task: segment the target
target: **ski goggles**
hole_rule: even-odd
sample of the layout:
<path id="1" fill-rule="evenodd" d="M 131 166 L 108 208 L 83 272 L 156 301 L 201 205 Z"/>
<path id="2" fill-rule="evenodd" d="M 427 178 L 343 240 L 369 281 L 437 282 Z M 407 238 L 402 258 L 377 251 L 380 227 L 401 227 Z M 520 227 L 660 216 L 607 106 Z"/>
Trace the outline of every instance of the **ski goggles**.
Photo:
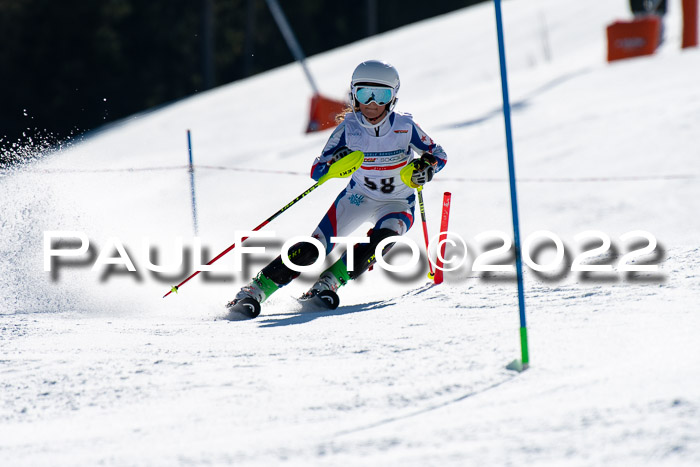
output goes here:
<path id="1" fill-rule="evenodd" d="M 374 101 L 379 105 L 385 105 L 391 102 L 393 98 L 393 89 L 385 87 L 363 86 L 356 88 L 355 93 L 354 92 L 355 97 L 359 103 L 366 105 L 373 101 Z"/>

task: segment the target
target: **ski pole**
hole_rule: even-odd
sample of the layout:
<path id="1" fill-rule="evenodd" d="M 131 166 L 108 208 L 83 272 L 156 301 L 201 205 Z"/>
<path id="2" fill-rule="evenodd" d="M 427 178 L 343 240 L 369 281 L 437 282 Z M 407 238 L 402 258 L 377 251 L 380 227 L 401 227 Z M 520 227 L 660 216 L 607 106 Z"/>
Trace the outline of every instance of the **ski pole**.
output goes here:
<path id="1" fill-rule="evenodd" d="M 423 230 L 426 247 L 426 254 L 428 258 L 429 272 L 428 277 L 431 281 L 435 279 L 435 273 L 433 270 L 430 260 L 429 242 L 423 197 L 422 195 L 423 185 L 415 184 L 412 180 L 412 176 L 417 159 L 415 159 L 408 163 L 400 172 L 400 178 L 406 185 L 417 190 L 418 197 L 423 227 Z"/>
<path id="2" fill-rule="evenodd" d="M 251 231 L 258 231 L 306 196 L 331 178 L 344 178 L 348 177 L 361 166 L 364 159 L 364 154 L 360 151 L 354 151 L 331 165 L 327 174 L 322 177 L 313 185 L 260 224 Z M 177 293 L 180 287 L 199 274 L 202 271 L 196 271 L 177 285 L 172 287 L 173 288 L 162 297 L 165 298 L 173 292 Z M 233 249 L 236 245 L 235 242 L 207 263 L 207 266 L 211 265 Z M 245 240 L 250 237 L 243 237 L 241 243 Z"/>
<path id="3" fill-rule="evenodd" d="M 422 194 L 423 186 L 420 186 L 417 188 L 417 192 L 420 210 L 422 220 L 423 230 L 426 248 L 426 254 L 428 258 L 429 271 L 428 278 L 433 281 L 435 276 L 429 256 L 430 255 L 429 248 L 429 238 L 428 234 L 426 217 L 425 212 L 424 202 Z"/>

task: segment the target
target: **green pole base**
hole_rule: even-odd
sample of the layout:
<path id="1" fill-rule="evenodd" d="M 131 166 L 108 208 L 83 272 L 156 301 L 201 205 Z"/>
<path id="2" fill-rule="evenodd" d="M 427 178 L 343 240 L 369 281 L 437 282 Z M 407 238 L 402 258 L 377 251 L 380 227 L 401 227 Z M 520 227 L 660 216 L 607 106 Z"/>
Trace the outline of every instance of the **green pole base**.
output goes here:
<path id="1" fill-rule="evenodd" d="M 506 369 L 519 372 L 523 372 L 529 368 L 529 364 L 528 363 L 524 363 L 520 360 L 516 359 L 509 363 L 506 367 Z"/>

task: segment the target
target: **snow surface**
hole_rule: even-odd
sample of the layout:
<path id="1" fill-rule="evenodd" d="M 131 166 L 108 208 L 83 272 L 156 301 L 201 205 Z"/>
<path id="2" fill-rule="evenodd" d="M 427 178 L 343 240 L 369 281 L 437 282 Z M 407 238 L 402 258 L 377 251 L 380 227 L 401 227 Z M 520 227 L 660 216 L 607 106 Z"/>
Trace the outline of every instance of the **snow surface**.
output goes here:
<path id="1" fill-rule="evenodd" d="M 614 247 L 602 260 L 614 265 L 635 243 L 619 239 L 626 232 L 645 229 L 659 241 L 655 253 L 639 259 L 659 264 L 659 273 L 574 273 L 567 269 L 542 275 L 527 269 L 525 278 L 531 369 L 519 374 L 504 367 L 520 355 L 516 287 L 512 277 L 470 271 L 474 254 L 487 246 L 474 238 L 488 230 L 512 232 L 493 5 L 487 3 L 419 23 L 310 58 L 309 65 L 322 91 L 340 99 L 357 62 L 377 57 L 394 63 L 403 77 L 398 110 L 408 111 L 449 154 L 448 165 L 424 191 L 431 235 L 437 232 L 442 192 L 454 194 L 450 230 L 467 239 L 471 259 L 437 287 L 426 286 L 425 269 L 398 277 L 377 269 L 341 290 L 342 306 L 334 311 L 301 313 L 295 300 L 315 279 L 308 273 L 270 299 L 256 321 L 223 321 L 223 306 L 288 237 L 310 234 L 345 181 L 331 180 L 265 228 L 277 235 L 243 272 L 193 278 L 176 296 L 160 298 L 178 278 L 155 276 L 145 269 L 142 237 L 160 246 L 160 257 L 172 257 L 175 236 L 193 244 L 185 131 L 192 129 L 200 232 L 207 258 L 232 244 L 234 231 L 251 229 L 311 185 L 307 170 L 330 133 L 304 135 L 310 91 L 299 65 L 290 65 L 121 121 L 33 166 L 0 175 L 0 351 L 0 465 L 609 465 L 700 465 L 700 243 L 700 132 L 700 55 L 697 50 L 680 51 L 681 1 L 670 1 L 665 41 L 656 56 L 606 64 L 604 27 L 616 19 L 629 17 L 625 0 L 534 0 L 503 2 L 523 238 L 545 228 L 565 241 L 568 262 L 582 250 L 576 234 L 596 229 L 610 236 Z M 43 232 L 53 230 L 83 231 L 91 239 L 91 255 L 51 273 L 43 271 Z M 139 272 L 90 268 L 99 253 L 115 256 L 112 236 L 124 243 Z M 422 231 L 418 223 L 407 236 L 422 245 Z M 551 61 L 545 60 L 544 24 L 551 44 Z M 538 260 L 545 264 L 553 251 L 545 248 Z M 230 255 L 220 261 L 231 268 Z"/>

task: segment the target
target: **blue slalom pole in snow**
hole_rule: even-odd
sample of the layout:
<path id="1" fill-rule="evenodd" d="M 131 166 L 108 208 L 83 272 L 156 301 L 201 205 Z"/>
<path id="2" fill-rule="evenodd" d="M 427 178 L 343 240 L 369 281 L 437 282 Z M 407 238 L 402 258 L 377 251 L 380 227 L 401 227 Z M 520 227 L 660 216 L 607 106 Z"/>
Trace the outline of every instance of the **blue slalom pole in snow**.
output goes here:
<path id="1" fill-rule="evenodd" d="M 195 235 L 198 235 L 198 225 L 195 193 L 194 172 L 193 159 L 191 137 L 191 132 L 188 128 L 187 133 L 188 148 L 189 158 L 189 166 L 190 180 L 191 198 L 192 212 L 194 228 Z"/>
<path id="2" fill-rule="evenodd" d="M 509 172 L 509 178 L 514 236 L 515 256 L 518 292 L 518 297 L 520 320 L 520 331 L 522 359 L 511 362 L 506 368 L 522 372 L 529 367 L 529 355 L 527 337 L 523 280 L 518 211 L 515 174 L 509 98 L 508 91 L 505 50 L 501 8 L 501 0 L 494 0 L 495 7 L 498 39 L 504 115 Z"/>

